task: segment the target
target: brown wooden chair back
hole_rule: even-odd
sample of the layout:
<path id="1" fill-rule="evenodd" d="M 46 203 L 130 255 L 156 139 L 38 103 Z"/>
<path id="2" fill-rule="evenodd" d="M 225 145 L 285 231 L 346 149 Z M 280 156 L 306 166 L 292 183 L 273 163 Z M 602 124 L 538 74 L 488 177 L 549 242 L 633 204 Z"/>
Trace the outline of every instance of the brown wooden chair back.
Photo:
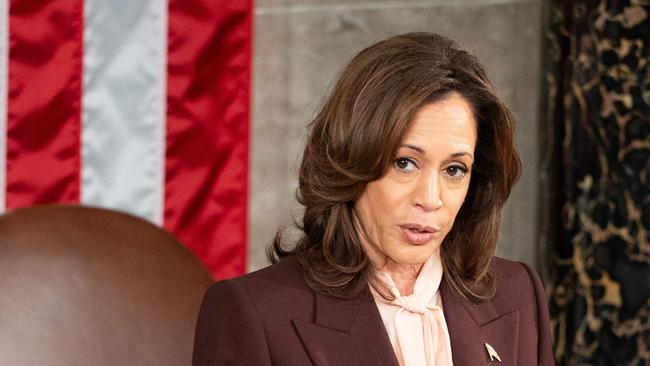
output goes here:
<path id="1" fill-rule="evenodd" d="M 212 281 L 207 271 L 187 249 L 167 232 L 141 219 L 129 215 L 96 208 L 51 205 L 20 209 L 0 217 L 0 365 L 64 365 L 68 366 L 83 365 L 190 365 L 195 325 L 202 296 Z"/>

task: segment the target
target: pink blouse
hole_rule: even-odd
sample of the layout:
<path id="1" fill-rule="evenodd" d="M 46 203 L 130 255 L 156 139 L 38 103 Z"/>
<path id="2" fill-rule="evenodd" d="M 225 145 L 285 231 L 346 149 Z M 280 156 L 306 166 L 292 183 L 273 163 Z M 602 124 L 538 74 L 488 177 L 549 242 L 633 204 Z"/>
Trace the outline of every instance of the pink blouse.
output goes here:
<path id="1" fill-rule="evenodd" d="M 413 295 L 401 296 L 390 275 L 386 272 L 378 271 L 378 277 L 395 298 L 391 301 L 385 299 L 371 287 L 373 295 L 398 361 L 401 366 L 443 366 L 452 365 L 452 357 L 450 340 L 438 290 L 442 276 L 442 265 L 439 250 L 424 263 L 414 285 Z"/>

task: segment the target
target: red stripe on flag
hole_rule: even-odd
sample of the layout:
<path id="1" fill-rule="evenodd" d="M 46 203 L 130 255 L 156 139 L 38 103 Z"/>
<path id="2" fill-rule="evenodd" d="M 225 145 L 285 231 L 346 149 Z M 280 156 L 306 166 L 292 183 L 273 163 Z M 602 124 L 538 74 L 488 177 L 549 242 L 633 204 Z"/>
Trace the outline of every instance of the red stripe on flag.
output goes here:
<path id="1" fill-rule="evenodd" d="M 198 256 L 216 278 L 227 278 L 242 274 L 246 271 L 248 167 L 248 153 L 252 10 L 252 0 L 171 0 L 169 7 L 167 131 L 166 146 L 165 227 L 171 231 Z"/>
<path id="2" fill-rule="evenodd" d="M 8 115 L 7 123 L 6 200 L 8 209 L 35 204 L 58 202 L 79 202 L 80 130 L 80 114 L 82 63 L 83 0 L 52 1 L 32 0 L 15 0 L 10 2 L 9 11 Z"/>

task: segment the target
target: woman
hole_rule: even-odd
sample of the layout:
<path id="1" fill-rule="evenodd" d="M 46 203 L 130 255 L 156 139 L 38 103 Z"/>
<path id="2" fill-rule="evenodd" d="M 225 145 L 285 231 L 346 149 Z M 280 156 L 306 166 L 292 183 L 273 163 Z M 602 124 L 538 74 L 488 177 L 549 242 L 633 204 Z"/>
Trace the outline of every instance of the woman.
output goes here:
<path id="1" fill-rule="evenodd" d="M 360 52 L 342 72 L 332 93 L 313 122 L 299 171 L 298 201 L 304 206 L 302 237 L 291 250 L 284 249 L 279 231 L 272 249 L 272 266 L 236 279 L 219 282 L 207 292 L 199 317 L 195 342 L 194 365 L 482 365 L 494 362 L 510 365 L 552 365 L 548 312 L 542 285 L 535 272 L 526 265 L 494 257 L 500 211 L 520 173 L 520 162 L 513 141 L 513 117 L 496 94 L 479 60 L 447 38 L 424 32 L 391 37 Z"/>

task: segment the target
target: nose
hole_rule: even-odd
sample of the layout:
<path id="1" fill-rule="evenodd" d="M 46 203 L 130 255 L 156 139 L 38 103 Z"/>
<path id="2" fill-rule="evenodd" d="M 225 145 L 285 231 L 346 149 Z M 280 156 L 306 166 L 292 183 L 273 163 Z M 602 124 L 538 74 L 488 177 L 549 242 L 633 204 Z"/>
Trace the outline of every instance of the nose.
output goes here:
<path id="1" fill-rule="evenodd" d="M 417 187 L 414 201 L 415 205 L 426 211 L 433 211 L 442 207 L 441 184 L 439 175 L 435 171 L 432 174 L 422 175 Z"/>

